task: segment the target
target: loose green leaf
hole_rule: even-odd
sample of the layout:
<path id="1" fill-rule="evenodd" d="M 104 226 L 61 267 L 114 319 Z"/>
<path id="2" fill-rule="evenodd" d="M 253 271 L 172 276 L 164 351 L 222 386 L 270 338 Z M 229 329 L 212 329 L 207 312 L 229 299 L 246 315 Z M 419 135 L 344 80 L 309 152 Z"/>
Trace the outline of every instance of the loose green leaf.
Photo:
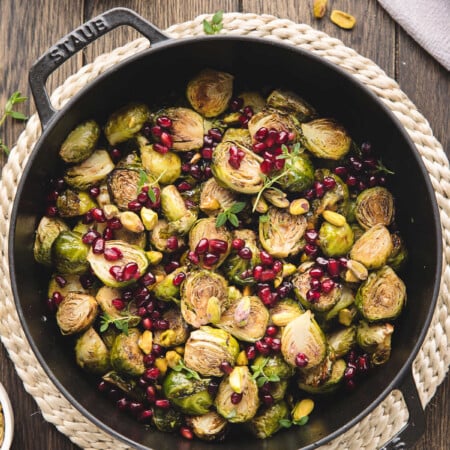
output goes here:
<path id="1" fill-rule="evenodd" d="M 234 226 L 236 227 L 239 226 L 239 221 L 238 217 L 234 214 L 230 213 L 228 217 L 229 222 Z"/>
<path id="2" fill-rule="evenodd" d="M 306 416 L 302 417 L 299 421 L 295 421 L 291 422 L 295 425 L 301 426 L 305 425 L 308 421 L 309 420 L 309 416 Z"/>
<path id="3" fill-rule="evenodd" d="M 292 422 L 288 419 L 280 419 L 279 421 L 279 425 L 284 428 L 290 428 L 292 426 Z"/>
<path id="4" fill-rule="evenodd" d="M 236 214 L 240 212 L 245 208 L 246 204 L 246 202 L 235 202 L 229 209 L 230 212 Z"/>
<path id="5" fill-rule="evenodd" d="M 212 18 L 212 23 L 216 25 L 222 24 L 221 23 L 223 19 L 223 12 L 224 11 L 220 10 L 216 12 Z"/>
<path id="6" fill-rule="evenodd" d="M 186 366 L 183 359 L 180 359 L 178 363 L 173 368 L 176 372 L 180 372 L 184 370 L 186 372 L 186 376 L 188 379 L 192 379 L 201 380 L 200 375 L 195 371 L 191 369 Z"/>
<path id="7" fill-rule="evenodd" d="M 240 212 L 246 207 L 246 202 L 235 202 L 231 207 L 222 212 L 218 214 L 216 221 L 216 227 L 223 226 L 228 221 L 235 227 L 239 226 L 239 219 L 237 215 Z"/>
<path id="8" fill-rule="evenodd" d="M 127 315 L 122 317 L 114 318 L 110 316 L 105 312 L 100 318 L 100 332 L 106 331 L 110 325 L 114 325 L 117 329 L 127 335 L 128 335 L 129 325 L 129 321 L 136 317 L 132 315 Z"/>
<path id="9" fill-rule="evenodd" d="M 214 30 L 212 24 L 205 19 L 203 22 L 203 28 L 205 33 L 209 35 L 213 35 L 214 34 Z"/>
<path id="10" fill-rule="evenodd" d="M 390 170 L 385 166 L 384 165 L 381 160 L 378 160 L 377 169 L 377 171 L 381 172 L 386 174 L 393 175 L 396 173 Z"/>
<path id="11" fill-rule="evenodd" d="M 10 111 L 9 114 L 13 119 L 20 120 L 27 120 L 27 116 L 20 112 L 16 111 Z"/>
<path id="12" fill-rule="evenodd" d="M 219 213 L 216 220 L 216 227 L 218 228 L 222 226 L 226 223 L 227 219 L 227 215 L 224 213 Z"/>
<path id="13" fill-rule="evenodd" d="M 7 117 L 11 117 L 12 119 L 19 120 L 27 120 L 27 116 L 20 112 L 13 110 L 13 106 L 18 103 L 21 103 L 27 100 L 27 97 L 22 96 L 18 90 L 10 96 L 5 105 L 4 110 L 0 117 L 0 128 L 5 121 Z M 4 152 L 5 154 L 9 155 L 10 151 L 8 146 L 0 139 L 0 150 Z"/>
<path id="14" fill-rule="evenodd" d="M 209 21 L 205 19 L 203 22 L 203 29 L 205 33 L 206 34 L 210 35 L 217 34 L 223 27 L 222 21 L 223 19 L 223 11 L 217 11 L 213 16 L 211 20 Z"/>

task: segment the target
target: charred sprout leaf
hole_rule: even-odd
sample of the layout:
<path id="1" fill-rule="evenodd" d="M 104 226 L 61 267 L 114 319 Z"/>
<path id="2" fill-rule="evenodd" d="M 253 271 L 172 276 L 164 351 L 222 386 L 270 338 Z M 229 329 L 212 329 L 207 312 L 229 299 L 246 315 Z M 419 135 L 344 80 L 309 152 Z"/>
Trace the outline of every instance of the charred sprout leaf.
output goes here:
<path id="1" fill-rule="evenodd" d="M 376 365 L 381 365 L 388 361 L 391 351 L 391 337 L 395 328 L 390 323 L 371 324 L 361 321 L 357 328 L 356 339 L 359 346 L 370 354 L 372 364 Z"/>
<path id="2" fill-rule="evenodd" d="M 223 19 L 223 11 L 220 10 L 214 14 L 211 20 L 209 21 L 205 19 L 204 21 L 203 19 L 203 29 L 205 33 L 206 34 L 211 35 L 219 33 L 219 32 L 223 27 L 222 21 Z"/>
<path id="3" fill-rule="evenodd" d="M 200 376 L 196 371 L 191 369 L 186 366 L 183 359 L 181 358 L 177 364 L 173 368 L 174 371 L 178 372 L 185 371 L 186 373 L 186 378 L 190 379 L 201 380 Z"/>
<path id="4" fill-rule="evenodd" d="M 239 220 L 237 214 L 241 212 L 246 206 L 246 202 L 235 202 L 232 206 L 222 212 L 218 214 L 216 221 L 216 227 L 220 227 L 224 225 L 228 220 L 233 226 L 238 227 L 239 225 Z"/>
<path id="5" fill-rule="evenodd" d="M 61 145 L 59 153 L 60 157 L 67 163 L 79 163 L 87 159 L 94 151 L 98 140 L 100 136 L 100 126 L 93 120 L 89 120 L 82 123 L 72 130 Z"/>
<path id="6" fill-rule="evenodd" d="M 267 99 L 267 105 L 272 108 L 294 115 L 300 122 L 304 122 L 317 114 L 314 108 L 296 94 L 294 92 L 277 89 L 271 92 Z"/>
<path id="7" fill-rule="evenodd" d="M 58 211 L 59 215 L 64 218 L 77 217 L 85 214 L 91 209 L 97 206 L 88 193 L 84 192 L 78 192 L 74 190 L 70 189 L 66 189 L 65 191 L 61 192 L 57 199 L 56 204 Z"/>

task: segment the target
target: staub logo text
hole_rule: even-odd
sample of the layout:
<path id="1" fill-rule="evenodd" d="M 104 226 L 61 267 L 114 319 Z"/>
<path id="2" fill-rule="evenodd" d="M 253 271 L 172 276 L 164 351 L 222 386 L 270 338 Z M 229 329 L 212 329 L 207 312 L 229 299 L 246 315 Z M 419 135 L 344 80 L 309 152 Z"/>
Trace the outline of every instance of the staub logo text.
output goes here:
<path id="1" fill-rule="evenodd" d="M 75 30 L 50 49 L 49 54 L 52 59 L 56 62 L 60 62 L 63 58 L 72 54 L 87 44 L 93 41 L 109 27 L 103 18 L 99 18 L 88 22 Z"/>

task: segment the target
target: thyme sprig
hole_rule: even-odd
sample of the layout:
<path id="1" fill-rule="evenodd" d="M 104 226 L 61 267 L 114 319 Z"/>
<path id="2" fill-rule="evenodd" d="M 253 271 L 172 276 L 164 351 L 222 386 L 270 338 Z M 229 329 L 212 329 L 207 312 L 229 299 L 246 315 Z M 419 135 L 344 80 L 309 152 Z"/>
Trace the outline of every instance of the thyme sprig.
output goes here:
<path id="1" fill-rule="evenodd" d="M 130 321 L 135 319 L 137 317 L 131 314 L 130 314 L 119 317 L 113 317 L 105 312 L 100 318 L 101 322 L 100 323 L 100 332 L 104 332 L 108 329 L 110 325 L 114 325 L 117 329 L 127 335 L 129 329 Z"/>
<path id="2" fill-rule="evenodd" d="M 166 173 L 165 169 L 155 180 L 151 181 L 149 179 L 148 175 L 146 171 L 142 169 L 140 169 L 139 173 L 140 177 L 139 179 L 137 188 L 139 193 L 145 185 L 149 186 L 149 190 L 148 190 L 147 194 L 152 203 L 156 202 L 156 196 L 152 188 L 151 190 L 150 188 L 156 185 Z"/>
<path id="3" fill-rule="evenodd" d="M 252 378 L 257 382 L 258 387 L 262 387 L 266 382 L 276 382 L 280 381 L 279 375 L 267 375 L 264 371 L 265 367 L 269 361 L 269 358 L 264 358 L 260 363 L 252 365 L 251 368 L 253 372 Z"/>
<path id="4" fill-rule="evenodd" d="M 215 13 L 210 21 L 206 20 L 207 19 L 203 20 L 203 29 L 205 33 L 205 34 L 212 35 L 219 33 L 223 26 L 222 19 L 223 21 L 223 12 L 224 11 L 220 10 Z"/>
<path id="5" fill-rule="evenodd" d="M 22 113 L 13 109 L 14 105 L 25 102 L 28 98 L 23 96 L 19 91 L 15 91 L 9 98 L 6 103 L 4 109 L 0 118 L 0 128 L 8 117 L 17 120 L 26 120 L 29 118 Z M 9 148 L 0 137 L 0 150 L 4 152 L 9 156 L 10 150 Z"/>
<path id="6" fill-rule="evenodd" d="M 247 202 L 235 202 L 231 207 L 218 214 L 216 221 L 216 227 L 218 228 L 224 225 L 228 221 L 235 227 L 239 226 L 239 219 L 237 215 L 239 213 L 245 208 Z"/>

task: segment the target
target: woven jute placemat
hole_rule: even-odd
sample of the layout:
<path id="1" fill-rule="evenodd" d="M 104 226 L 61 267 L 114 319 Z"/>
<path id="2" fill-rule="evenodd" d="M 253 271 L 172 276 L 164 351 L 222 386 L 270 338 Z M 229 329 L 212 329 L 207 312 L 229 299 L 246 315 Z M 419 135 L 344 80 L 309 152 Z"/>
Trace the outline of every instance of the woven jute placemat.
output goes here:
<path id="1" fill-rule="evenodd" d="M 439 142 L 434 137 L 428 123 L 394 80 L 390 78 L 372 61 L 360 55 L 340 41 L 306 25 L 268 15 L 230 13 L 224 15 L 222 34 L 251 36 L 285 42 L 310 51 L 342 67 L 370 89 L 393 111 L 413 140 L 423 160 L 436 193 L 443 228 L 444 250 L 444 261 L 441 287 L 438 302 L 428 334 L 413 365 L 413 373 L 422 404 L 426 406 L 445 377 L 450 361 L 449 343 L 450 337 L 449 296 L 450 276 L 450 218 L 450 173 L 448 161 Z M 14 303 L 9 280 L 9 264 L 7 256 L 9 221 L 13 200 L 21 174 L 29 156 L 41 132 L 39 119 L 35 114 L 28 122 L 3 170 L 0 185 L 0 242 L 1 256 L 0 279 L 0 333 L 2 341 L 26 389 L 34 398 L 41 410 L 43 417 L 76 444 L 85 449 L 126 449 L 130 448 L 104 432 L 80 414 L 62 395 L 47 376 L 35 356 L 23 332 Z M 400 392 L 394 390 L 375 410 L 357 425 L 321 449 L 378 449 L 405 425 L 408 419 L 408 412 Z M 142 38 L 100 56 L 92 63 L 83 67 L 54 91 L 51 97 L 54 107 L 60 108 L 83 87 L 109 68 L 128 57 L 149 47 L 149 41 Z M 166 30 L 167 34 L 175 38 L 184 38 L 203 34 L 202 20 L 211 16 L 203 15 L 192 21 L 174 25 Z"/>

